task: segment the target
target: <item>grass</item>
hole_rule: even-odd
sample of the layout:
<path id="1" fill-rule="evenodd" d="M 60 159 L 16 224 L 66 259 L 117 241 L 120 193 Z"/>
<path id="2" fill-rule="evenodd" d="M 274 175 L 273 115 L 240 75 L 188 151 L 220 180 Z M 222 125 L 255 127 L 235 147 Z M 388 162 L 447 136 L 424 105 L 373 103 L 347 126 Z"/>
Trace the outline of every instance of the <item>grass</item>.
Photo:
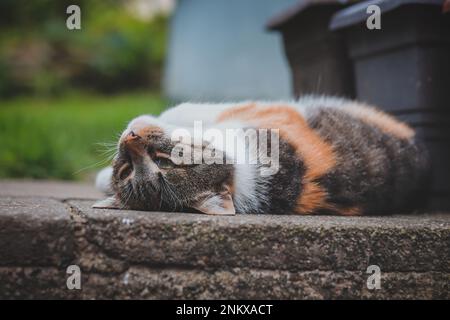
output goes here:
<path id="1" fill-rule="evenodd" d="M 134 93 L 115 96 L 97 96 L 85 94 L 72 94 L 59 98 L 48 99 L 42 98 L 17 98 L 12 100 L 0 101 L 0 178 L 75 179 L 84 179 L 100 168 L 107 165 L 105 149 L 100 143 L 111 143 L 116 142 L 118 136 L 125 127 L 128 121 L 139 114 L 159 114 L 166 105 L 166 101 L 157 94 L 139 93 Z"/>

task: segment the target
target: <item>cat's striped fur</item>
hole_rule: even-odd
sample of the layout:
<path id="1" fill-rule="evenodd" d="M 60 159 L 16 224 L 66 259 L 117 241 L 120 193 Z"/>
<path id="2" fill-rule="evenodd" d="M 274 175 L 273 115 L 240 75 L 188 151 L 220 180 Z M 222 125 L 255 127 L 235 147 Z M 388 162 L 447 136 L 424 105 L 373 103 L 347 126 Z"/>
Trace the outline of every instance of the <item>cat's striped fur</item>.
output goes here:
<path id="1" fill-rule="evenodd" d="M 328 214 L 349 215 L 382 214 L 411 211 L 421 207 L 426 199 L 428 170 L 426 153 L 417 141 L 412 128 L 375 108 L 349 100 L 327 97 L 306 96 L 295 102 L 249 102 L 218 104 L 201 104 L 185 103 L 164 112 L 157 118 L 145 116 L 133 120 L 125 131 L 119 143 L 119 156 L 115 161 L 112 182 L 115 204 L 143 210 L 195 210 L 212 214 L 250 213 L 267 214 Z M 202 165 L 196 169 L 171 167 L 171 172 L 152 167 L 171 180 L 172 190 L 185 202 L 174 206 L 169 203 L 173 197 L 168 197 L 156 177 L 143 179 L 136 176 L 140 174 L 152 176 L 152 172 L 139 170 L 133 165 L 135 173 L 128 176 L 128 192 L 124 192 L 123 179 L 117 175 L 126 158 L 127 148 L 123 148 L 125 137 L 132 131 L 144 137 L 146 145 L 170 149 L 168 142 L 161 137 L 168 137 L 174 128 L 192 126 L 193 122 L 201 119 L 205 125 L 222 130 L 226 128 L 259 128 L 280 129 L 280 166 L 278 172 L 271 176 L 261 176 L 256 165 Z M 151 188 L 142 187 L 146 182 Z M 148 156 L 150 162 L 154 160 L 152 156 Z M 153 136 L 157 130 L 159 137 Z M 146 197 L 145 192 L 153 194 Z M 218 176 L 222 179 L 212 179 Z"/>

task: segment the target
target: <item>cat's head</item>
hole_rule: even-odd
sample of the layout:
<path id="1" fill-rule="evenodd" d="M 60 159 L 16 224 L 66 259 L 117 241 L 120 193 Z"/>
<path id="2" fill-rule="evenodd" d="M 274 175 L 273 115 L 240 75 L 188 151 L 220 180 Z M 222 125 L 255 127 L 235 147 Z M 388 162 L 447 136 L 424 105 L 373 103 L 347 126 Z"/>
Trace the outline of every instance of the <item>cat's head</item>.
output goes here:
<path id="1" fill-rule="evenodd" d="M 154 211 L 160 210 L 167 211 L 198 211 L 209 214 L 235 214 L 232 197 L 233 179 L 233 166 L 229 164 L 206 163 L 193 160 L 194 152 L 187 158 L 182 153 L 188 150 L 194 150 L 198 143 L 194 147 L 194 141 L 188 143 L 183 137 L 174 138 L 173 132 L 174 128 L 162 123 L 150 116 L 142 116 L 132 120 L 119 139 L 117 155 L 113 162 L 112 187 L 115 195 L 94 205 L 98 208 L 123 208 Z M 179 161 L 180 159 L 189 159 L 193 161 Z M 204 148 L 205 142 L 200 142 Z M 175 160 L 173 154 L 177 155 Z"/>

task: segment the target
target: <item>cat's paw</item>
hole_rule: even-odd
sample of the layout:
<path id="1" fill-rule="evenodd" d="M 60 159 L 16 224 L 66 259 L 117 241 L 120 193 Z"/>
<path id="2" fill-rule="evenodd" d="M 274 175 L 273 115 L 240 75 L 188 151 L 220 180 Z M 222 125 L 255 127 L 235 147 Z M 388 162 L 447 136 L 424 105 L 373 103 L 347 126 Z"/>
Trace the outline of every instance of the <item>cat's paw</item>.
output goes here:
<path id="1" fill-rule="evenodd" d="M 97 174 L 95 184 L 97 189 L 107 195 L 113 195 L 113 191 L 111 187 L 111 183 L 113 170 L 112 167 L 107 167 L 103 169 Z"/>

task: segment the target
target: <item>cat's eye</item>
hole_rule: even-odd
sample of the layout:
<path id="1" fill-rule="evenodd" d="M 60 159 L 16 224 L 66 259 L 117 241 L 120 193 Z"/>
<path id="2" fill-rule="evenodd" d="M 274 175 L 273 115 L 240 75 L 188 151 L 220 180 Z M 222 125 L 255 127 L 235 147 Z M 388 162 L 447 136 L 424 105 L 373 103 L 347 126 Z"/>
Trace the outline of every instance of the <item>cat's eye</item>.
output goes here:
<path id="1" fill-rule="evenodd" d="M 130 163 L 126 163 L 122 165 L 122 166 L 119 170 L 118 174 L 120 179 L 122 180 L 126 178 L 132 173 L 133 169 L 132 165 Z"/>
<path id="2" fill-rule="evenodd" d="M 168 169 L 173 167 L 174 165 L 172 161 L 168 158 L 161 157 L 157 157 L 154 161 L 157 166 L 162 169 Z"/>

